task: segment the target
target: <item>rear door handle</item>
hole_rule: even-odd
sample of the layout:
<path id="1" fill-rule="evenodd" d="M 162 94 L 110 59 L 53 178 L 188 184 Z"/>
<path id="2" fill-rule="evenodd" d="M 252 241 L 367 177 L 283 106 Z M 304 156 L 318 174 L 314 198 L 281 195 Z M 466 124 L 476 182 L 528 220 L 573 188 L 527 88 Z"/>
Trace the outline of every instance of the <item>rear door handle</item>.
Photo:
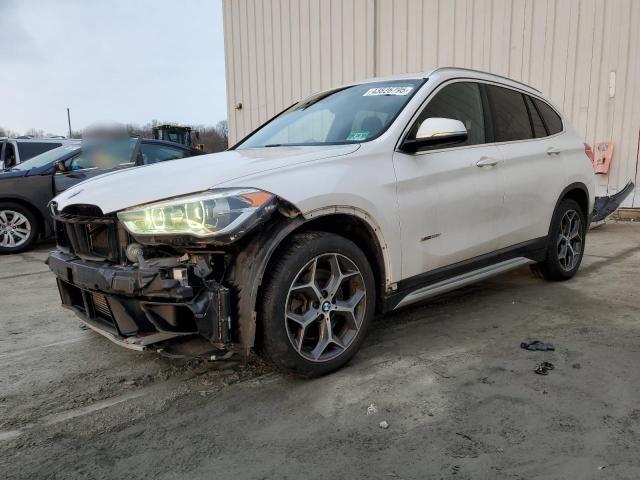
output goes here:
<path id="1" fill-rule="evenodd" d="M 549 147 L 546 151 L 547 155 L 557 155 L 561 153 L 561 151 L 559 148 L 553 147 Z"/>
<path id="2" fill-rule="evenodd" d="M 499 160 L 489 157 L 483 157 L 475 163 L 477 167 L 493 166 L 497 165 L 499 162 Z"/>

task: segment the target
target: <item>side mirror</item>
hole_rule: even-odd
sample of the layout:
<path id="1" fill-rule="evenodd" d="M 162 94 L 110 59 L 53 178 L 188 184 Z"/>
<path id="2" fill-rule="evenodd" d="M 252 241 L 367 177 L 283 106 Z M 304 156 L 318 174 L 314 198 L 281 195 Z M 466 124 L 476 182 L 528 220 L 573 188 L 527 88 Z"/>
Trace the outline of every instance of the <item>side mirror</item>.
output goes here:
<path id="1" fill-rule="evenodd" d="M 419 148 L 431 146 L 441 146 L 459 143 L 466 141 L 468 137 L 468 133 L 463 123 L 458 120 L 448 118 L 432 117 L 424 120 L 420 125 L 414 138 L 405 139 L 401 147 L 402 150 L 409 152 L 416 152 Z"/>

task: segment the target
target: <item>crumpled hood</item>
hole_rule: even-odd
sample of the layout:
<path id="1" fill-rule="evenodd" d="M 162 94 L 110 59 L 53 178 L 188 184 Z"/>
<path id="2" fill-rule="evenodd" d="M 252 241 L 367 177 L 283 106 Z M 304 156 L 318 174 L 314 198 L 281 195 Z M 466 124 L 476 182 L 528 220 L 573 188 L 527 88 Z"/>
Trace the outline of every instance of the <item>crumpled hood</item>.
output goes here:
<path id="1" fill-rule="evenodd" d="M 351 153 L 359 148 L 358 144 L 328 146 L 276 147 L 227 151 L 176 160 L 109 173 L 88 180 L 78 184 L 54 198 L 59 210 L 73 204 L 83 204 L 96 205 L 106 214 L 142 204 L 210 189 L 220 184 L 259 173 Z M 249 180 L 245 187 L 252 187 Z"/>

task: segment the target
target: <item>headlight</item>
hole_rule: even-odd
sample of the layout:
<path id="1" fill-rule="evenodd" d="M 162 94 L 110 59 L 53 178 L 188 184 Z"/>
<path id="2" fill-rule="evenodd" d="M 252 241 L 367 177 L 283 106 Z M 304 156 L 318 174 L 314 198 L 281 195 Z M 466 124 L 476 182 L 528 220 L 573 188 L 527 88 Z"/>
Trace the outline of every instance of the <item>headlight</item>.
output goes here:
<path id="1" fill-rule="evenodd" d="M 270 213 L 275 205 L 274 196 L 269 193 L 253 189 L 233 189 L 229 190 L 214 190 L 145 205 L 119 212 L 118 217 L 128 231 L 134 235 L 184 235 L 202 238 L 214 237 L 244 233 L 254 226 L 266 213 Z"/>

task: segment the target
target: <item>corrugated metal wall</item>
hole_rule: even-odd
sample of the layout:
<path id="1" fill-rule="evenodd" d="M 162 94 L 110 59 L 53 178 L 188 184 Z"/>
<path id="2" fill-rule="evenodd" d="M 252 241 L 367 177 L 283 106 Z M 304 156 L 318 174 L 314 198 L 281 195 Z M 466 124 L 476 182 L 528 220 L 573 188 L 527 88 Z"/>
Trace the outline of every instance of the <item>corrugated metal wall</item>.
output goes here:
<path id="1" fill-rule="evenodd" d="M 615 144 L 614 160 L 609 175 L 600 177 L 600 193 L 617 191 L 629 178 L 638 182 L 638 156 L 640 135 L 640 0 L 223 0 L 224 13 L 229 129 L 231 142 L 235 141 L 296 100 L 309 94 L 355 80 L 376 76 L 428 70 L 438 66 L 459 66 L 480 69 L 507 76 L 532 85 L 551 97 L 564 111 L 589 142 L 613 140 Z M 624 205 L 640 207 L 640 189 Z M 610 91 L 611 76 L 615 76 L 615 91 Z"/>
<path id="2" fill-rule="evenodd" d="M 374 61 L 374 2 L 367 0 L 224 0 L 224 13 L 229 131 L 231 142 L 240 138 L 271 117 L 304 96 L 355 80 L 375 76 Z M 241 102 L 242 109 L 235 108 Z"/>

